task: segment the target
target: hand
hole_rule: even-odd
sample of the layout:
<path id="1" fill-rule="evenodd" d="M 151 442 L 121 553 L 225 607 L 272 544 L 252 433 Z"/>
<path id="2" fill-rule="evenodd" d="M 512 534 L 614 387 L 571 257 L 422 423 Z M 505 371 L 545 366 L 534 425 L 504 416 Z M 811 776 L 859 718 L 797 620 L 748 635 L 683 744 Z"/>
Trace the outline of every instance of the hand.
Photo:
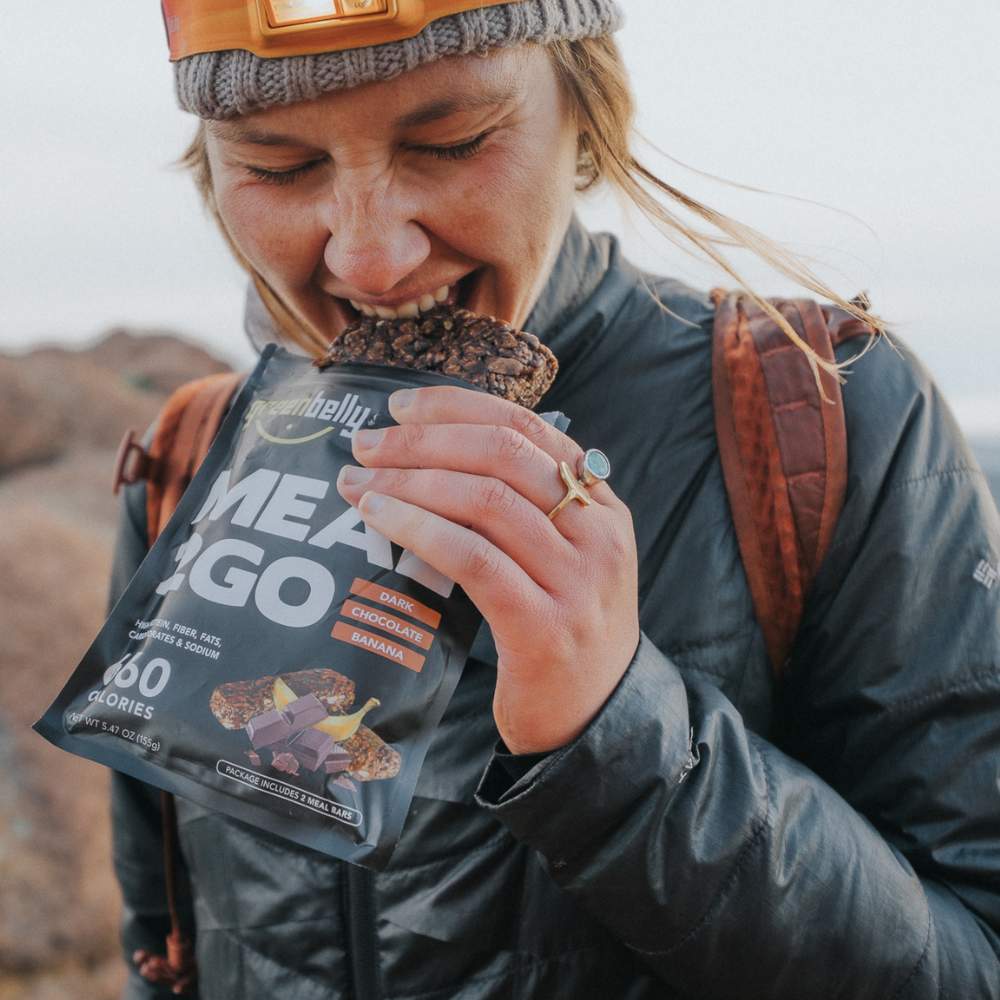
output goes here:
<path id="1" fill-rule="evenodd" d="M 493 708 L 501 738 L 513 753 L 543 752 L 565 745 L 583 730 L 615 689 L 638 645 L 637 564 L 630 514 L 605 482 L 590 488 L 591 506 L 572 501 L 550 520 L 547 515 L 566 494 L 557 465 L 565 460 L 575 472 L 582 452 L 578 445 L 529 410 L 493 396 L 456 387 L 431 387 L 397 392 L 390 399 L 390 412 L 400 426 L 356 434 L 353 455 L 364 468 L 345 467 L 337 483 L 341 495 L 358 509 L 366 524 L 406 548 L 462 586 L 490 624 L 498 651 L 498 675 Z"/>

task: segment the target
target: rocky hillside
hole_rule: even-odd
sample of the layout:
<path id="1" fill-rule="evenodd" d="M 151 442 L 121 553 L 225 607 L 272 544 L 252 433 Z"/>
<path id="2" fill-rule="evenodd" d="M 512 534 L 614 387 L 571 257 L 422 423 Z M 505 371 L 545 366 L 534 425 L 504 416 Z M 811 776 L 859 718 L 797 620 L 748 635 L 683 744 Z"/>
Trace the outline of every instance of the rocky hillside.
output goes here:
<path id="1" fill-rule="evenodd" d="M 138 335 L 119 329 L 85 352 L 47 349 L 16 358 L 0 354 L 0 887 L 0 999 L 16 1000 L 110 1000 L 119 996 L 125 972 L 117 944 L 118 894 L 111 871 L 107 769 L 54 748 L 28 729 L 54 697 L 103 622 L 116 511 L 110 488 L 116 449 L 127 427 L 145 430 L 170 392 L 184 382 L 227 368 L 201 349 L 168 335 Z"/>

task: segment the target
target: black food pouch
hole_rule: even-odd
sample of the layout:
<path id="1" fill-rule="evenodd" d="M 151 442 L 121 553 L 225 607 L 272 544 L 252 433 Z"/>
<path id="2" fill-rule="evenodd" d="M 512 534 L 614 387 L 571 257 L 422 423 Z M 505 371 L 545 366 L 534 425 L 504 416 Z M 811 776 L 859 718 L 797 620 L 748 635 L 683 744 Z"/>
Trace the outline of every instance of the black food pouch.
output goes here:
<path id="1" fill-rule="evenodd" d="M 318 369 L 303 359 L 269 348 L 237 397 L 208 455 L 168 523 L 70 680 L 35 728 L 51 743 L 328 854 L 377 870 L 384 868 L 397 841 L 428 744 L 458 681 L 482 618 L 463 591 L 430 566 L 365 526 L 335 488 L 339 468 L 352 463 L 351 442 L 356 429 L 389 425 L 388 396 L 400 387 L 463 383 L 432 373 L 350 364 Z"/>

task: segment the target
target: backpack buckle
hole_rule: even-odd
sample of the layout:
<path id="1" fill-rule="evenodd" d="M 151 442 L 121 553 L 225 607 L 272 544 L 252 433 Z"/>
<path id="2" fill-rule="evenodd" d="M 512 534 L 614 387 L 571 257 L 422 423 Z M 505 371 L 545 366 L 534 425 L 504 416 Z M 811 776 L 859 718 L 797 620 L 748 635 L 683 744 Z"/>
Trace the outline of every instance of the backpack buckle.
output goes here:
<path id="1" fill-rule="evenodd" d="M 133 428 L 129 428 L 122 441 L 118 451 L 115 463 L 112 488 L 113 495 L 117 496 L 122 485 L 132 485 L 140 480 L 147 479 L 152 468 L 153 458 L 141 445 Z"/>

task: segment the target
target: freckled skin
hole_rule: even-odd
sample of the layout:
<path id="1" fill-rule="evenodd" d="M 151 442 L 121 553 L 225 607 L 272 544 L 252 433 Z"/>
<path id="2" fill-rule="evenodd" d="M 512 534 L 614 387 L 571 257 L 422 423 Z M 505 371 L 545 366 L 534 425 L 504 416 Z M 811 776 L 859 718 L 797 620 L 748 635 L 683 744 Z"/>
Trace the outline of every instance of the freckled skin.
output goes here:
<path id="1" fill-rule="evenodd" d="M 237 124 L 254 131 L 254 141 L 242 141 L 227 123 L 208 126 L 208 151 L 217 203 L 226 227 L 242 253 L 282 297 L 328 337 L 336 336 L 353 317 L 344 310 L 343 299 L 394 307 L 476 272 L 466 307 L 522 326 L 553 264 L 572 211 L 577 131 L 544 48 L 528 45 L 520 49 L 438 60 L 387 82 L 374 83 L 312 101 L 243 116 Z M 442 94 L 477 105 L 422 124 L 400 124 L 400 119 L 439 101 Z M 308 164 L 308 169 L 284 183 L 255 176 L 252 169 L 288 172 Z M 487 132 L 474 154 L 455 159 L 444 147 L 459 147 Z"/>

